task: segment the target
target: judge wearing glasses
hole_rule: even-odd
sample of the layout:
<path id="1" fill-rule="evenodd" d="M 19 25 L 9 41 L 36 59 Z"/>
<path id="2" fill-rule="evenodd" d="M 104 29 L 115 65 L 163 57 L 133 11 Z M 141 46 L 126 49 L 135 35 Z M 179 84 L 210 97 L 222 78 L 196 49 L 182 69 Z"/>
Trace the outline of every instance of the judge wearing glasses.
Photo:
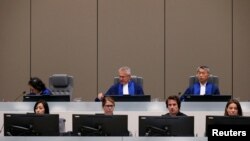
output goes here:
<path id="1" fill-rule="evenodd" d="M 104 96 L 120 95 L 120 96 L 125 95 L 144 95 L 144 92 L 141 86 L 135 83 L 131 78 L 131 69 L 129 67 L 125 66 L 118 68 L 119 82 L 111 86 L 105 94 L 105 95 L 103 93 L 99 93 L 97 99 L 96 97 L 95 101 L 101 101 Z"/>

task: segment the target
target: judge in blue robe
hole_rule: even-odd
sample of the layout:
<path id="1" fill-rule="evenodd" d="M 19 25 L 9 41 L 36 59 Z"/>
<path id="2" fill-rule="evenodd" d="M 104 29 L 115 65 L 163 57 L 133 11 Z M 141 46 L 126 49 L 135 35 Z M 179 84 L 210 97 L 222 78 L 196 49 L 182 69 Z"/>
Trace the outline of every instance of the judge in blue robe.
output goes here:
<path id="1" fill-rule="evenodd" d="M 220 91 L 219 89 L 215 84 L 207 82 L 206 84 L 206 88 L 204 96 L 205 95 L 220 95 Z M 198 82 L 194 83 L 193 85 L 186 89 L 187 90 L 183 93 L 186 95 L 191 95 L 189 94 L 196 95 L 200 95 L 200 83 Z"/>
<path id="2" fill-rule="evenodd" d="M 28 84 L 30 88 L 30 93 L 26 95 L 52 95 L 52 93 L 50 89 L 46 88 L 45 84 L 44 83 L 40 78 L 36 77 L 31 77 L 28 83 Z"/>
<path id="3" fill-rule="evenodd" d="M 128 93 L 129 91 L 128 95 L 144 95 L 144 92 L 141 86 L 134 82 L 135 81 L 130 80 L 128 83 Z M 107 95 L 120 95 L 120 96 L 124 95 L 123 90 L 123 86 L 125 86 L 121 83 L 117 83 L 115 84 L 109 88 L 109 90 L 104 94 Z"/>
<path id="4" fill-rule="evenodd" d="M 96 97 L 95 101 L 101 101 L 104 96 L 107 95 L 107 96 L 116 95 L 121 95 L 119 96 L 126 95 L 144 95 L 144 91 L 143 91 L 142 87 L 133 81 L 132 82 L 131 75 L 131 69 L 129 67 L 125 66 L 124 66 L 120 68 L 119 68 L 118 72 L 119 76 L 119 82 L 111 86 L 105 94 L 105 95 L 103 93 L 99 93 L 97 99 Z"/>
<path id="5" fill-rule="evenodd" d="M 185 96 L 188 95 L 220 95 L 220 91 L 218 87 L 215 84 L 208 82 L 208 78 L 210 74 L 210 69 L 206 66 L 199 66 L 197 69 L 197 75 L 199 82 L 194 83 L 192 86 L 188 87 L 184 93 L 181 97 L 181 101 L 185 101 Z"/>

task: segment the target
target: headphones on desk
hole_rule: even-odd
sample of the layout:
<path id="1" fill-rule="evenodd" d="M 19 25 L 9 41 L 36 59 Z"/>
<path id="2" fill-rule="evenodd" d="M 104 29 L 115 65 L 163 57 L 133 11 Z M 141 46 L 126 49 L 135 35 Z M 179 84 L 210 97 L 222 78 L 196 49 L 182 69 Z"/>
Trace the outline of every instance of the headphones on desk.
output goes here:
<path id="1" fill-rule="evenodd" d="M 46 88 L 44 82 L 43 84 L 42 80 L 37 77 L 31 77 L 28 84 L 30 85 L 37 90 L 40 91 L 44 90 Z"/>

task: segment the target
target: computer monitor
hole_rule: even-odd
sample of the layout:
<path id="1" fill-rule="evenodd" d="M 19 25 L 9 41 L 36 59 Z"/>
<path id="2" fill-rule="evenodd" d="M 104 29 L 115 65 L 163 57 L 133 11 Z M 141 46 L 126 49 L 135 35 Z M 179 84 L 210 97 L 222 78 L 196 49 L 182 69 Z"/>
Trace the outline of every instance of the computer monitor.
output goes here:
<path id="1" fill-rule="evenodd" d="M 129 136 L 128 127 L 128 119 L 127 115 L 103 115 L 99 114 L 95 115 L 77 114 L 73 114 L 72 116 L 73 124 L 72 123 L 73 134 L 77 136 Z"/>
<path id="2" fill-rule="evenodd" d="M 188 95 L 184 96 L 184 101 L 189 102 L 226 102 L 231 99 L 232 96 L 230 95 Z"/>
<path id="3" fill-rule="evenodd" d="M 57 114 L 47 114 L 43 115 L 29 114 L 11 114 L 5 113 L 4 116 L 4 136 L 59 136 L 59 115 Z"/>
<path id="4" fill-rule="evenodd" d="M 123 96 L 115 95 L 111 95 L 116 102 L 150 102 L 151 100 L 151 96 L 149 95 L 133 95 L 135 96 L 127 95 L 121 95 Z"/>
<path id="5" fill-rule="evenodd" d="M 177 116 L 173 117 L 167 116 L 162 115 L 164 116 L 139 116 L 139 136 L 194 136 L 194 117 L 192 116 Z"/>
<path id="6" fill-rule="evenodd" d="M 206 136 L 211 137 L 212 137 L 212 133 L 214 133 L 214 135 L 220 131 L 230 131 L 230 130 L 234 132 L 239 131 L 248 131 L 249 134 L 250 132 L 250 116 L 223 116 L 207 115 L 206 118 L 206 122 L 205 127 L 206 125 L 205 134 Z M 249 138 L 249 135 L 248 136 Z"/>
<path id="7" fill-rule="evenodd" d="M 42 99 L 46 101 L 55 102 L 69 102 L 70 100 L 70 95 L 27 95 L 23 96 L 23 101 L 26 102 L 34 102 L 39 100 Z"/>

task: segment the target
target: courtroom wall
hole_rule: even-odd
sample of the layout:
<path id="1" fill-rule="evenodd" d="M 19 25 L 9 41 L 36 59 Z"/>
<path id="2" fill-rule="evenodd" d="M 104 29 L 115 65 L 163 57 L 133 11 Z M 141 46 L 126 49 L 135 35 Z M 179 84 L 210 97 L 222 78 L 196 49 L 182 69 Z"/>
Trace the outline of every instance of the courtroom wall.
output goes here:
<path id="1" fill-rule="evenodd" d="M 27 82 L 30 76 L 39 76 L 48 85 L 48 77 L 54 73 L 67 73 L 74 76 L 74 98 L 80 97 L 86 101 L 92 101 L 99 91 L 105 92 L 113 82 L 113 77 L 117 75 L 117 69 L 124 64 L 132 67 L 132 73 L 143 77 L 145 92 L 155 98 L 165 99 L 168 95 L 177 94 L 184 91 L 188 84 L 188 77 L 195 74 L 195 70 L 198 65 L 207 65 L 211 68 L 212 74 L 219 76 L 221 92 L 225 94 L 233 94 L 241 100 L 249 100 L 248 89 L 249 85 L 247 81 L 250 76 L 245 74 L 250 73 L 249 54 L 249 35 L 250 31 L 249 24 L 250 20 L 249 16 L 250 2 L 245 0 L 135 0 L 39 0 L 0 0 L 0 66 L 0 87 L 1 91 L 0 100 L 12 101 L 24 90 L 28 91 Z"/>

